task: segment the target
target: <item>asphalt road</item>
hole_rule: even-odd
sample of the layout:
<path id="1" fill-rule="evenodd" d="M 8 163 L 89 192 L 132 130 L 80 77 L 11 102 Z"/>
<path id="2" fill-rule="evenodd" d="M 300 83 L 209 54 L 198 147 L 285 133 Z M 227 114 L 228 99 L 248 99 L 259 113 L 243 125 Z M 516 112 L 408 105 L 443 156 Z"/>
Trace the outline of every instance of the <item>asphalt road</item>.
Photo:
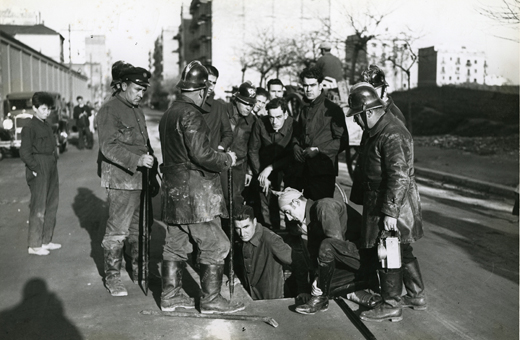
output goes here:
<path id="1" fill-rule="evenodd" d="M 247 313 L 276 315 L 281 327 L 275 329 L 264 324 L 244 324 L 235 322 L 161 318 L 138 315 L 141 309 L 157 309 L 160 287 L 154 284 L 148 297 L 123 274 L 123 279 L 129 291 L 129 298 L 112 298 L 102 285 L 103 259 L 100 245 L 107 216 L 106 195 L 96 174 L 96 151 L 78 150 L 71 144 L 59 160 L 60 200 L 54 241 L 63 244 L 63 248 L 41 257 L 27 254 L 27 239 L 29 190 L 26 184 L 23 164 L 19 158 L 7 158 L 0 161 L 0 315 L 0 339 L 284 339 L 362 339 L 361 335 L 332 302 L 329 311 L 313 316 L 302 316 L 291 311 L 292 300 L 254 302 L 249 305 Z M 366 323 L 377 339 L 518 339 L 519 266 L 518 237 L 518 218 L 510 214 L 511 206 L 498 199 L 486 198 L 481 195 L 470 196 L 453 191 L 420 185 L 425 233 L 425 237 L 414 244 L 414 252 L 420 262 L 429 300 L 429 309 L 423 312 L 406 310 L 401 323 Z M 152 231 L 152 270 L 156 270 L 160 256 L 164 230 L 158 221 Z M 160 113 L 148 111 L 148 126 L 155 151 L 159 150 L 157 128 Z M 350 181 L 343 166 L 338 181 L 348 192 Z M 155 215 L 159 219 L 159 201 L 154 199 Z"/>

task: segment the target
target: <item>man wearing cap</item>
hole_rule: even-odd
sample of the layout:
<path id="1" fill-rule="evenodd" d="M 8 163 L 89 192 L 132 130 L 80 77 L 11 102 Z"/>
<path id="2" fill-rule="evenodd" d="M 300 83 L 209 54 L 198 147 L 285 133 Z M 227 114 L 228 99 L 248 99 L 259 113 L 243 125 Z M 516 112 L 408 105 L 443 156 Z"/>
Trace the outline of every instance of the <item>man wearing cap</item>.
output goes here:
<path id="1" fill-rule="evenodd" d="M 150 145 L 145 119 L 143 112 L 138 106 L 149 84 L 150 72 L 142 68 L 128 65 L 118 73 L 116 81 L 119 85 L 111 97 L 100 109 L 98 115 L 99 140 L 100 148 L 99 159 L 100 165 L 101 185 L 107 189 L 109 212 L 106 229 L 102 244 L 104 251 L 105 275 L 105 285 L 112 296 L 127 296 L 127 291 L 121 280 L 120 273 L 124 241 L 127 240 L 131 247 L 130 251 L 133 256 L 132 266 L 133 270 L 132 276 L 136 281 L 137 270 L 137 249 L 139 233 L 139 216 L 141 193 L 143 186 L 143 169 L 152 167 L 156 161 Z"/>
<path id="2" fill-rule="evenodd" d="M 217 68 L 211 65 L 207 65 L 205 66 L 208 71 L 208 96 L 202 107 L 203 116 L 210 130 L 210 144 L 213 149 L 219 151 L 224 151 L 228 149 L 232 142 L 233 138 L 233 134 L 227 114 L 227 109 L 226 104 L 214 99 L 214 91 L 219 75 Z"/>
<path id="3" fill-rule="evenodd" d="M 242 194 L 245 186 L 249 185 L 252 177 L 248 170 L 247 156 L 249 139 L 256 119 L 252 112 L 254 106 L 256 102 L 256 90 L 249 81 L 240 85 L 238 91 L 234 93 L 231 102 L 228 106 L 228 115 L 233 133 L 233 141 L 229 149 L 236 154 L 237 160 L 233 168 L 233 201 L 235 206 L 243 205 L 244 201 Z M 226 201 L 229 202 L 228 191 L 228 174 L 222 171 L 221 176 L 222 184 Z"/>
<path id="4" fill-rule="evenodd" d="M 316 67 L 320 70 L 324 77 L 329 77 L 333 78 L 338 82 L 344 80 L 343 73 L 343 67 L 340 60 L 335 56 L 331 54 L 332 45 L 328 42 L 322 42 L 319 47 L 322 56 L 317 60 Z"/>
<path id="5" fill-rule="evenodd" d="M 350 222 L 355 211 L 342 202 L 331 198 L 325 198 L 315 201 L 305 198 L 302 192 L 289 187 L 282 192 L 278 192 L 278 202 L 280 210 L 284 213 L 288 220 L 297 222 L 304 238 L 308 240 L 308 248 L 311 260 L 317 268 L 317 278 L 313 284 L 312 298 L 304 304 L 295 308 L 297 312 L 303 314 L 313 314 L 319 311 L 326 311 L 328 307 L 328 301 L 330 297 L 341 292 L 349 292 L 346 297 L 351 300 L 369 308 L 376 306 L 381 300 L 379 296 L 368 293 L 361 289 L 369 287 L 369 273 L 376 273 L 361 265 L 361 256 L 354 242 L 358 239 L 359 231 L 356 224 Z M 373 275 L 373 281 L 377 281 Z"/>
<path id="6" fill-rule="evenodd" d="M 304 106 L 300 115 L 295 124 L 292 144 L 293 144 L 294 157 L 302 170 L 303 182 L 298 185 L 298 189 L 303 189 L 305 197 L 316 200 L 326 197 L 333 197 L 335 186 L 335 180 L 338 173 L 338 161 L 337 157 L 340 149 L 340 142 L 347 132 L 343 111 L 340 107 L 325 97 L 322 84 L 323 76 L 319 70 L 315 68 L 304 69 L 300 76 L 304 90 Z"/>
<path id="7" fill-rule="evenodd" d="M 241 302 L 232 303 L 220 295 L 224 268 L 224 261 L 230 249 L 230 243 L 221 226 L 220 216 L 228 217 L 218 172 L 225 172 L 237 161 L 234 152 L 218 152 L 211 147 L 209 138 L 210 130 L 203 117 L 201 108 L 207 96 L 208 71 L 199 61 L 192 61 L 183 70 L 178 86 L 182 93 L 180 99 L 175 100 L 160 120 L 159 129 L 164 162 L 161 168 L 164 175 L 162 185 L 162 219 L 167 225 L 165 244 L 163 250 L 161 307 L 162 311 L 172 311 L 178 308 L 195 308 L 194 300 L 181 292 L 183 271 L 189 254 L 193 249 L 189 239 L 196 241 L 199 252 L 201 290 L 200 307 L 201 313 L 230 313 L 245 309 Z"/>
<path id="8" fill-rule="evenodd" d="M 414 156 L 412 136 L 401 121 L 392 114 L 388 114 L 388 108 L 375 89 L 368 83 L 363 82 L 353 86 L 349 98 L 349 109 L 347 116 L 353 116 L 355 121 L 366 131 L 367 137 L 363 146 L 361 162 L 361 181 L 363 189 L 363 225 L 359 244 L 361 248 L 374 249 L 382 230 L 399 232 L 401 247 L 401 268 L 395 269 L 380 268 L 378 272 L 380 280 L 381 292 L 384 303 L 372 310 L 361 313 L 361 319 L 368 321 L 382 321 L 389 320 L 394 322 L 402 320 L 402 307 L 408 307 L 418 310 L 425 310 L 427 306 L 422 277 L 417 259 L 413 256 L 411 244 L 423 236 L 420 199 L 414 175 Z M 408 294 L 401 297 L 403 282 Z"/>

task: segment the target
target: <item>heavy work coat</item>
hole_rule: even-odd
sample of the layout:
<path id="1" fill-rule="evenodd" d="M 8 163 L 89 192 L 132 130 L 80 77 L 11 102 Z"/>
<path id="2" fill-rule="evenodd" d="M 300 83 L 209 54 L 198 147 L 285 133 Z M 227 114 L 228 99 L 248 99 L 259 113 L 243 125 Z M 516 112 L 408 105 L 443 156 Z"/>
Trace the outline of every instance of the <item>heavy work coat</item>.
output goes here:
<path id="1" fill-rule="evenodd" d="M 100 109 L 98 115 L 98 127 L 100 150 L 98 162 L 101 162 L 101 186 L 113 189 L 132 190 L 142 190 L 142 173 L 137 165 L 141 156 L 147 153 L 153 154 L 153 150 L 150 147 L 144 113 L 140 108 L 133 106 L 118 95 L 116 95 L 107 101 Z"/>
<path id="2" fill-rule="evenodd" d="M 411 243 L 423 236 L 420 199 L 414 175 L 414 156 L 412 136 L 400 120 L 387 112 L 380 119 L 373 128 L 368 131 L 368 137 L 363 148 L 363 157 L 361 161 L 362 184 L 364 189 L 363 198 L 363 227 L 361 233 L 361 248 L 370 248 L 375 246 L 377 238 L 384 228 L 383 221 L 385 215 L 397 218 L 397 226 L 400 232 L 402 243 Z"/>
<path id="3" fill-rule="evenodd" d="M 202 110 L 188 97 L 182 96 L 180 100 L 175 101 L 165 113 L 160 121 L 159 130 L 164 163 L 161 168 L 164 175 L 162 185 L 162 220 L 169 224 L 190 224 L 210 221 L 220 215 L 227 217 L 227 213 L 220 181 L 219 172 L 226 170 L 230 167 L 232 160 L 228 154 L 216 151 L 211 148 L 209 139 L 210 131 L 202 115 Z"/>

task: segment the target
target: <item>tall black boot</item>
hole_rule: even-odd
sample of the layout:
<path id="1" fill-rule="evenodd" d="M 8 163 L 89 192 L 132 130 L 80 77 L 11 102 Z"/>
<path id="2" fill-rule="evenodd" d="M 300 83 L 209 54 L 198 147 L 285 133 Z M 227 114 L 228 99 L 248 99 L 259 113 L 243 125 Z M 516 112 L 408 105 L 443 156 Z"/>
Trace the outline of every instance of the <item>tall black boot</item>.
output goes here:
<path id="1" fill-rule="evenodd" d="M 417 259 L 412 262 L 403 265 L 403 280 L 407 293 L 406 295 L 402 296 L 403 307 L 407 307 L 412 308 L 416 310 L 427 310 L 427 304 L 426 297 L 424 293 L 424 286 L 419 266 Z"/>
<path id="2" fill-rule="evenodd" d="M 123 244 L 119 244 L 109 249 L 104 249 L 105 282 L 105 286 L 109 291 L 112 296 L 127 296 L 128 294 L 126 289 L 121 280 L 120 273 L 121 266 L 122 260 Z"/>
<path id="3" fill-rule="evenodd" d="M 335 268 L 335 264 L 334 261 L 329 263 L 319 263 L 318 282 L 317 281 L 318 287 L 322 292 L 322 295 L 318 296 L 314 296 L 306 303 L 295 308 L 297 313 L 304 314 L 314 314 L 318 311 L 325 311 L 328 309 L 329 301 L 330 289 L 330 285 Z"/>
<path id="4" fill-rule="evenodd" d="M 161 273 L 162 279 L 161 308 L 162 311 L 173 311 L 177 308 L 183 308 L 190 309 L 195 308 L 195 304 L 194 299 L 187 296 L 180 291 L 182 286 L 182 276 L 185 265 L 185 261 L 169 261 L 163 260 Z"/>
<path id="5" fill-rule="evenodd" d="M 403 286 L 403 279 L 402 268 L 398 269 L 378 270 L 381 287 L 381 295 L 383 299 L 383 303 L 375 308 L 361 313 L 360 318 L 365 321 L 375 321 L 379 322 L 388 320 L 394 322 L 402 321 L 402 308 L 400 298 Z"/>
<path id="6" fill-rule="evenodd" d="M 220 295 L 224 268 L 224 264 L 217 265 L 200 264 L 200 275 L 202 295 L 201 297 L 200 304 L 201 313 L 209 314 L 216 313 L 233 313 L 245 309 L 244 303 L 239 302 L 234 302 L 234 304 Z"/>

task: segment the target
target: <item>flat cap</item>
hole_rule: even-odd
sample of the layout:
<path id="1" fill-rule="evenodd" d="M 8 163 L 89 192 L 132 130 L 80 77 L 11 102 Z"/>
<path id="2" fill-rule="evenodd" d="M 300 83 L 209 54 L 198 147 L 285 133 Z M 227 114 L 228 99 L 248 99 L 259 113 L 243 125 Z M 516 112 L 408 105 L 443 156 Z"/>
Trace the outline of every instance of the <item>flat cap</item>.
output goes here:
<path id="1" fill-rule="evenodd" d="M 332 46 L 330 42 L 323 42 L 319 45 L 319 49 L 332 49 Z"/>
<path id="2" fill-rule="evenodd" d="M 139 67 L 135 67 L 131 66 L 133 67 L 128 67 L 120 71 L 120 77 L 121 81 L 130 81 L 138 85 L 143 86 L 149 86 L 149 80 L 151 77 L 151 73 L 147 70 L 143 68 Z"/>

